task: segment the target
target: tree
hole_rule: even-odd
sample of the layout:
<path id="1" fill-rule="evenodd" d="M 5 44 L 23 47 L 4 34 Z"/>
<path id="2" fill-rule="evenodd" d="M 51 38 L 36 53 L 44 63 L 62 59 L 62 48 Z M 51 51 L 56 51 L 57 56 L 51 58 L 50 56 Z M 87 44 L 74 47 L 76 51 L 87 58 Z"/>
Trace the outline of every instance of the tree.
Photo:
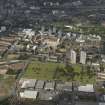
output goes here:
<path id="1" fill-rule="evenodd" d="M 83 80 L 84 70 L 83 64 L 81 67 L 81 73 L 80 71 L 81 76 L 81 80 Z"/>
<path id="2" fill-rule="evenodd" d="M 60 54 L 57 58 L 57 59 L 58 64 L 61 60 L 61 58 Z"/>
<path id="3" fill-rule="evenodd" d="M 93 67 L 87 66 L 87 75 L 90 77 L 88 78 L 92 78 L 95 74 L 95 72 L 93 68 Z"/>
<path id="4" fill-rule="evenodd" d="M 65 75 L 68 77 L 68 81 L 70 79 L 73 81 L 76 74 L 74 71 L 74 68 L 70 65 L 66 65 L 64 71 Z"/>
<path id="5" fill-rule="evenodd" d="M 55 70 L 55 72 L 53 76 L 53 79 L 59 79 L 59 75 L 61 75 L 61 73 L 63 70 L 63 68 L 60 68 L 58 65 Z"/>

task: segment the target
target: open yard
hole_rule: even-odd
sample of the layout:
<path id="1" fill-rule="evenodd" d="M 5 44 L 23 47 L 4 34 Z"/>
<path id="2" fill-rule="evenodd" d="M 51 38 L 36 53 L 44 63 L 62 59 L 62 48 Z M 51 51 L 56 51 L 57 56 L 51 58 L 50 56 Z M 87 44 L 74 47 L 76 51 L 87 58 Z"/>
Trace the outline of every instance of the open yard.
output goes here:
<path id="1" fill-rule="evenodd" d="M 7 57 L 7 59 L 11 60 L 16 59 L 20 56 L 17 54 L 8 54 Z"/>
<path id="2" fill-rule="evenodd" d="M 4 97 L 9 95 L 11 91 L 11 89 L 13 86 L 15 82 L 15 77 L 14 76 L 4 75 L 6 76 L 0 75 L 0 93 L 1 91 L 0 96 L 1 98 L 3 96 Z"/>
<path id="3" fill-rule="evenodd" d="M 57 66 L 64 67 L 64 65 L 63 64 L 55 63 L 47 62 L 49 63 L 43 63 L 39 61 L 32 61 L 29 65 L 27 69 L 25 75 L 24 73 L 24 77 L 29 78 L 41 79 L 48 80 L 52 80 L 56 70 Z"/>
<path id="4" fill-rule="evenodd" d="M 62 71 L 64 68 L 65 70 L 65 65 L 60 63 L 58 63 L 46 62 L 46 63 L 38 61 L 32 61 L 27 68 L 27 69 L 24 75 L 23 74 L 23 78 L 32 78 L 42 80 L 54 80 L 52 79 L 67 81 L 71 81 L 71 77 L 70 76 L 66 76 Z M 77 81 L 78 81 L 85 84 L 86 83 L 94 83 L 95 81 L 95 75 L 90 75 L 90 74 L 88 75 L 86 70 L 84 69 L 85 72 L 82 74 L 81 71 L 81 65 L 79 64 L 75 64 L 77 65 L 73 65 L 74 71 L 76 75 L 74 76 L 74 80 Z M 58 68 L 62 69 L 61 70 L 61 72 L 58 71 Z"/>

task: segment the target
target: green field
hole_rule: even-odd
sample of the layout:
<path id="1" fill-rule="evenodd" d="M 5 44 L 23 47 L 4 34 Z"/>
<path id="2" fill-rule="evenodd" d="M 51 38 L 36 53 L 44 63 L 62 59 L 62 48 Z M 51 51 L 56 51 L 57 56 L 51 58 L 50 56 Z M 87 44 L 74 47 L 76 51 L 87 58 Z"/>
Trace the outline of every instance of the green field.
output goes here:
<path id="1" fill-rule="evenodd" d="M 80 75 L 76 75 L 74 79 L 75 80 L 80 82 L 84 84 L 89 83 L 95 83 L 96 81 L 96 75 L 93 74 L 93 76 L 91 71 L 90 75 L 86 72 L 89 70 L 87 70 L 85 66 L 84 68 L 84 73 L 82 75 L 81 70 L 81 65 L 74 65 L 74 70 Z"/>
<path id="2" fill-rule="evenodd" d="M 29 65 L 26 71 L 26 72 L 23 77 L 30 78 L 41 79 L 48 80 L 52 80 L 56 69 L 58 67 L 56 66 L 64 67 L 64 65 L 62 64 L 47 62 L 49 63 L 43 63 L 39 61 L 32 61 Z"/>
<path id="3" fill-rule="evenodd" d="M 48 62 L 44 63 L 39 61 L 32 61 L 27 68 L 25 74 L 24 73 L 23 78 L 32 78 L 42 80 L 54 80 L 52 79 L 67 81 L 71 81 L 71 79 L 67 76 L 62 73 L 62 71 L 60 72 L 57 71 L 57 67 L 64 69 L 65 69 L 65 65 L 60 63 L 56 63 Z M 77 65 L 73 65 L 74 71 L 77 75 L 74 76 L 74 80 L 77 81 L 78 81 L 85 84 L 86 83 L 94 83 L 95 81 L 95 76 L 89 77 L 89 74 L 88 76 L 86 71 L 82 76 L 81 71 L 81 65 L 79 64 L 75 64 Z"/>

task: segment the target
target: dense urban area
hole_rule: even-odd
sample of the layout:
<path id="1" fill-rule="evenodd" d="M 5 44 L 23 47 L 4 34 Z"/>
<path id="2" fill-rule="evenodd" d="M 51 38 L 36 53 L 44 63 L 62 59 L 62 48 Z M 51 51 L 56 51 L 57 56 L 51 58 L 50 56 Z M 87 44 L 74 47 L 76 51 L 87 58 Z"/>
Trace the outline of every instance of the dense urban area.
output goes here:
<path id="1" fill-rule="evenodd" d="M 105 1 L 103 0 L 40 0 L 0 0 L 0 105 L 105 105 Z"/>

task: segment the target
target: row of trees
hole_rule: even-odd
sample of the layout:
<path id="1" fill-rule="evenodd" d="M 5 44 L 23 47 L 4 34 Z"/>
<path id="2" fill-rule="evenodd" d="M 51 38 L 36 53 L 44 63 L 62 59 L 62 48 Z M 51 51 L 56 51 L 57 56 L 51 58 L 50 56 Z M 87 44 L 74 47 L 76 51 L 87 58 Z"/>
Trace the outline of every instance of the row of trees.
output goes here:
<path id="1" fill-rule="evenodd" d="M 71 65 L 67 65 L 63 68 L 62 68 L 58 66 L 56 69 L 56 73 L 55 74 L 57 75 L 54 75 L 54 79 L 59 79 L 60 76 L 66 77 L 68 81 L 71 80 L 71 81 L 75 81 L 75 77 L 77 76 L 80 77 L 81 81 L 83 81 L 85 76 L 86 76 L 91 79 L 92 78 L 96 75 L 96 73 L 95 69 L 90 67 L 91 66 L 81 66 L 81 70 L 80 73 L 77 69 L 76 71 L 75 68 Z"/>

